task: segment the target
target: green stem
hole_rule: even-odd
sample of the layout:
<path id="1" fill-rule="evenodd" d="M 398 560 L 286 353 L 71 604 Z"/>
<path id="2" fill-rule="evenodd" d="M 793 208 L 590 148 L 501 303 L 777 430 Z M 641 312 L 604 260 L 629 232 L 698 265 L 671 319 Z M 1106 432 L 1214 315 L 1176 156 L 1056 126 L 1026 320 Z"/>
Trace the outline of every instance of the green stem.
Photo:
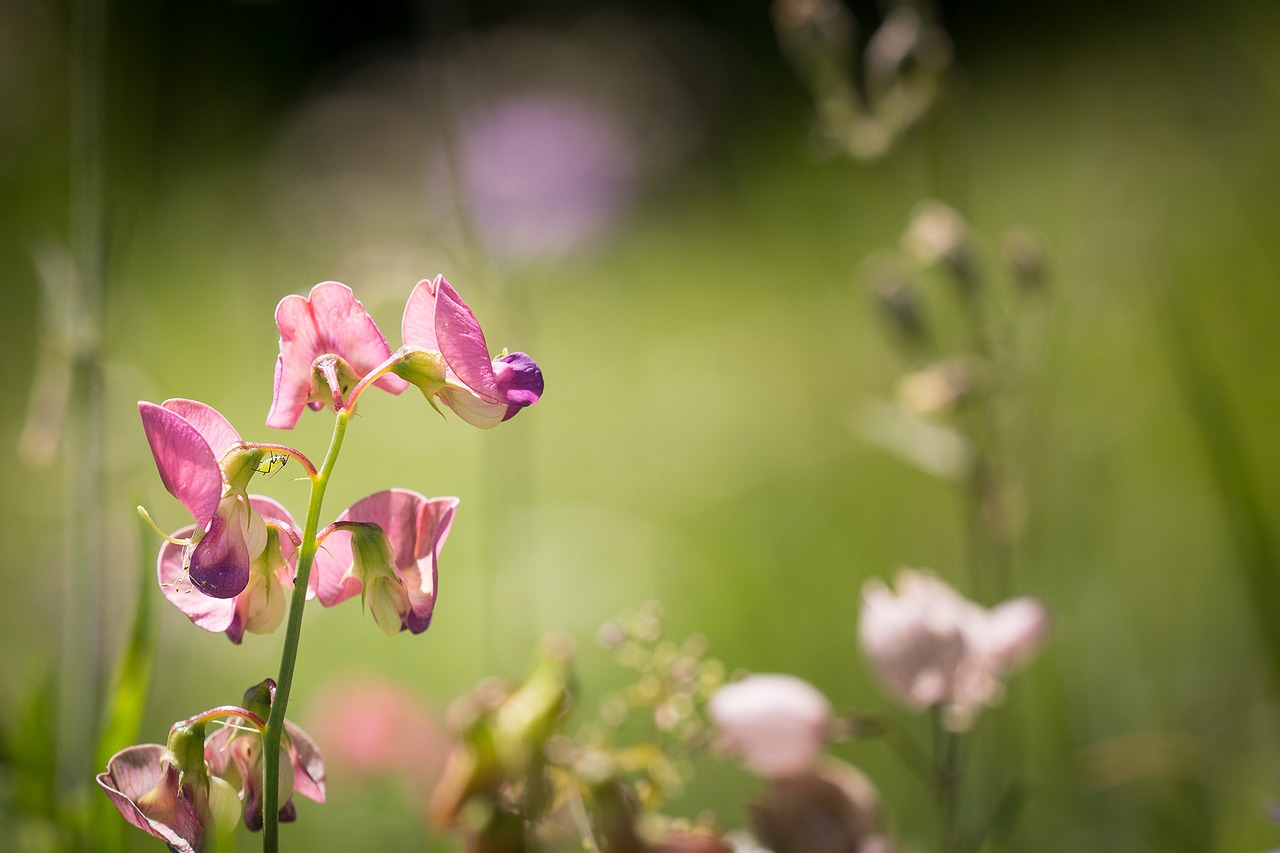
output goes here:
<path id="1" fill-rule="evenodd" d="M 337 412 L 334 429 L 329 448 L 319 470 L 313 477 L 297 564 L 293 591 L 276 688 L 263 738 L 264 777 L 263 830 L 263 853 L 274 853 L 278 850 L 279 754 L 285 718 L 296 662 L 310 573 L 318 545 L 317 538 L 321 508 L 325 491 L 341 447 L 350 415 L 350 409 L 342 409 Z"/>

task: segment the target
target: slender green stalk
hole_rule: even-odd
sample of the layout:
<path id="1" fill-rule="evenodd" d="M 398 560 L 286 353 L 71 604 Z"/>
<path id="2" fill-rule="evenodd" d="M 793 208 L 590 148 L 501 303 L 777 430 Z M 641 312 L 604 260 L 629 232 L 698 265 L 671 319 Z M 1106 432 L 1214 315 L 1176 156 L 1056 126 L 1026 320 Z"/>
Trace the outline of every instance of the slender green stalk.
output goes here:
<path id="1" fill-rule="evenodd" d="M 941 706 L 933 706 L 932 715 L 934 750 L 934 790 L 938 824 L 938 853 L 953 853 L 957 848 L 958 829 L 959 767 L 958 736 L 943 725 Z"/>
<path id="2" fill-rule="evenodd" d="M 263 740 L 264 775 L 263 832 L 263 853 L 275 853 L 278 849 L 279 773 L 279 754 L 287 706 L 290 694 L 300 640 L 303 614 L 311 569 L 317 549 L 317 535 L 324 494 L 339 453 L 350 414 L 350 409 L 340 409 L 337 413 L 330 445 L 318 472 L 311 479 L 311 487 L 301 544 L 298 554 L 295 580 L 277 684 Z"/>

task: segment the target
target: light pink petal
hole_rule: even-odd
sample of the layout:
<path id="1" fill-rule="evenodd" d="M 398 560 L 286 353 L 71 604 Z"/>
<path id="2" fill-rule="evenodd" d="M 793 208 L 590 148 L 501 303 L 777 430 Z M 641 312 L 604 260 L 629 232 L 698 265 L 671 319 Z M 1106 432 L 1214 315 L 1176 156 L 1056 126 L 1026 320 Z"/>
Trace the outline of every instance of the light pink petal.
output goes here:
<path id="1" fill-rule="evenodd" d="M 1039 600 L 1031 597 L 1021 597 L 1001 603 L 989 612 L 980 645 L 994 658 L 997 669 L 1002 671 L 1025 663 L 1038 651 L 1048 633 L 1049 621 L 1047 610 Z"/>
<path id="2" fill-rule="evenodd" d="M 484 429 L 492 428 L 502 422 L 507 416 L 510 407 L 504 403 L 486 402 L 465 388 L 447 386 L 440 391 L 439 396 L 451 410 L 470 425 Z"/>
<path id="3" fill-rule="evenodd" d="M 157 564 L 158 579 L 164 596 L 175 605 L 197 626 L 214 633 L 226 631 L 234 618 L 236 607 L 235 599 L 212 598 L 198 591 L 191 583 L 183 564 L 183 547 L 166 541 L 161 548 Z M 174 538 L 186 538 L 193 534 L 196 528 L 189 526 L 175 533 Z"/>
<path id="4" fill-rule="evenodd" d="M 147 402 L 138 403 L 145 433 L 162 480 L 167 490 L 185 506 L 201 528 L 205 527 L 215 514 L 222 494 L 223 482 L 217 459 L 209 444 L 196 428 L 183 417 L 160 406 Z"/>
<path id="5" fill-rule="evenodd" d="M 430 625 L 438 592 L 438 555 L 447 538 L 459 501 L 453 497 L 427 499 L 419 506 L 414 560 L 403 564 L 397 563 L 397 569 L 405 584 L 410 602 L 411 612 L 404 617 L 404 627 L 416 634 L 425 631 Z"/>
<path id="6" fill-rule="evenodd" d="M 285 559 L 285 565 L 277 568 L 278 577 L 286 587 L 292 587 L 296 565 L 296 550 L 293 537 L 297 536 L 300 540 L 300 533 L 290 514 L 285 507 L 269 497 L 254 494 L 249 496 L 251 508 L 260 515 L 270 524 L 285 528 L 293 533 L 292 536 L 283 531 L 279 532 L 281 551 Z"/>
<path id="7" fill-rule="evenodd" d="M 319 747 L 311 737 L 299 727 L 286 720 L 285 727 L 290 743 L 289 753 L 294 772 L 294 791 L 318 803 L 325 802 L 326 789 L 325 766 Z"/>
<path id="8" fill-rule="evenodd" d="M 165 400 L 161 407 L 180 416 L 193 426 L 209 445 L 216 459 L 220 459 L 233 447 L 241 442 L 241 437 L 227 419 L 210 406 L 197 401 L 180 398 Z"/>
<path id="9" fill-rule="evenodd" d="M 346 574 L 354 561 L 350 542 L 352 534 L 343 530 L 335 530 L 323 539 L 315 555 L 310 578 L 310 587 L 323 606 L 333 606 L 359 594 L 362 586 L 357 578 Z"/>
<path id="10" fill-rule="evenodd" d="M 310 307 L 306 298 L 292 293 L 278 303 L 274 316 L 280 333 L 280 351 L 276 365 L 272 405 L 266 422 L 269 427 L 288 429 L 295 425 L 313 391 L 311 369 L 312 362 L 320 353 L 318 335 L 310 314 Z"/>
<path id="11" fill-rule="evenodd" d="M 429 351 L 440 352 L 436 336 L 435 320 L 437 291 L 436 282 L 443 279 L 438 277 L 436 281 L 428 280 L 419 281 L 411 293 L 407 302 L 402 320 L 402 342 L 406 345 L 417 346 Z"/>
<path id="12" fill-rule="evenodd" d="M 708 711 L 720 731 L 722 747 L 740 758 L 746 766 L 762 778 L 774 779 L 798 776 L 811 770 L 822 755 L 830 729 L 831 707 L 825 696 L 809 683 L 793 676 L 782 674 L 761 674 L 721 687 L 710 699 Z"/>
<path id="13" fill-rule="evenodd" d="M 440 350 L 451 370 L 457 375 L 458 379 L 484 401 L 490 403 L 505 402 L 500 394 L 485 338 L 478 321 L 463 299 L 443 276 L 438 276 L 436 282 L 435 328 Z"/>

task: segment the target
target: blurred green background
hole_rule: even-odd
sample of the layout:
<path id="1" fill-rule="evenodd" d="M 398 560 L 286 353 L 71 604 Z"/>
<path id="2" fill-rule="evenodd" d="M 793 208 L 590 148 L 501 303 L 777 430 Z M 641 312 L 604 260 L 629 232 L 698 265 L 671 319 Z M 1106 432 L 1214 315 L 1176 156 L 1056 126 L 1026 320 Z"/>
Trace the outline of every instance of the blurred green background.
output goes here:
<path id="1" fill-rule="evenodd" d="M 964 493 L 867 441 L 860 424 L 908 367 L 869 294 L 867 256 L 896 247 L 918 201 L 940 194 L 969 220 L 990 257 L 1009 228 L 1032 226 L 1049 248 L 1050 286 L 1018 397 L 1024 516 L 1015 551 L 1014 592 L 1041 596 L 1055 617 L 1052 641 L 985 722 L 1021 732 L 1027 798 L 1014 850 L 1259 850 L 1280 845 L 1268 805 L 1280 799 L 1280 704 L 1244 568 L 1260 571 L 1280 529 L 1280 248 L 1280 15 L 1266 2 L 1176 12 L 1161 5 L 944 3 L 939 13 L 955 44 L 957 67 L 940 109 L 874 164 L 823 154 L 812 142 L 813 101 L 777 46 L 767 2 L 162 2 L 110 3 L 102 84 L 105 272 L 102 520 L 86 596 L 67 568 L 66 530 L 80 526 L 65 454 L 38 465 L 18 453 L 41 348 L 41 278 L 58 281 L 76 228 L 76 5 L 13 0 L 0 7 L 0 325 L 8 404 L 0 423 L 3 466 L 0 718 L 16 735 L 24 695 L 47 678 L 89 697 L 127 634 L 136 579 L 159 540 L 140 552 L 134 506 L 143 502 L 165 529 L 187 521 L 159 483 L 139 426 L 135 402 L 186 395 L 215 405 L 249 439 L 287 441 L 319 459 L 331 422 L 308 412 L 292 435 L 267 430 L 279 298 L 330 278 L 349 283 L 395 346 L 402 303 L 416 280 L 444 272 L 476 310 L 492 345 L 531 352 L 548 381 L 540 405 L 490 432 L 436 416 L 416 394 L 365 396 L 328 495 L 326 517 L 373 490 L 396 485 L 463 500 L 442 561 L 437 621 L 425 636 L 385 638 L 356 605 L 309 609 L 291 715 L 306 727 L 342 695 L 342 679 L 373 674 L 397 680 L 440 708 L 490 674 L 519 678 L 542 631 L 564 627 L 578 638 L 583 712 L 624 677 L 592 640 L 600 623 L 651 598 L 664 602 L 671 637 L 701 633 L 730 670 L 789 671 L 812 681 L 842 708 L 887 709 L 854 644 L 861 584 L 904 565 L 927 566 L 963 586 L 966 560 Z M 196 629 L 155 591 L 160 648 L 141 740 L 161 741 L 171 721 L 231 700 L 277 668 L 280 633 L 234 645 Z M 290 850 L 453 849 L 422 826 L 420 794 L 332 775 L 328 806 L 304 803 L 282 838 Z M 929 797 L 879 742 L 837 746 L 879 784 L 894 831 L 917 846 L 932 838 Z M 710 760 L 673 810 L 689 816 L 711 808 L 731 827 L 754 784 L 740 769 Z M 1244 509 L 1219 488 L 1213 453 L 1237 459 L 1259 498 Z M 258 487 L 301 514 L 307 492 L 289 466 Z M 869 27 L 882 11 L 865 2 L 852 9 Z M 1167 305 L 1187 322 L 1170 333 Z M 1189 406 L 1188 386 L 1212 394 Z"/>

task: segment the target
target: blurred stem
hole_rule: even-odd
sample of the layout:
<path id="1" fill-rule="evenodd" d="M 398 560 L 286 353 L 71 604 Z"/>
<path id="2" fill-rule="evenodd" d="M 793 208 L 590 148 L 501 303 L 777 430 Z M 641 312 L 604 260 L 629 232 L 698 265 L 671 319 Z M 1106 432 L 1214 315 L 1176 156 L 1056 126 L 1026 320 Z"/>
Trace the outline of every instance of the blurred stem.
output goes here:
<path id="1" fill-rule="evenodd" d="M 941 705 L 934 705 L 931 712 L 934 740 L 934 776 L 933 783 L 938 826 L 938 853 L 955 853 L 958 834 L 959 769 L 958 736 L 943 725 L 943 713 Z"/>
<path id="2" fill-rule="evenodd" d="M 350 414 L 350 409 L 341 409 L 336 413 L 334 430 L 328 450 L 319 470 L 311 479 L 311 487 L 297 565 L 279 673 L 263 740 L 264 775 L 263 830 L 263 853 L 275 853 L 278 849 L 279 755 L 287 707 L 295 669 L 310 573 L 318 546 L 317 535 L 324 494 L 341 448 Z"/>
<path id="3" fill-rule="evenodd" d="M 66 585 L 59 711 L 58 774 L 62 791 L 82 789 L 91 777 L 96 709 L 101 708 L 100 574 L 103 526 L 102 425 L 101 306 L 105 275 L 104 240 L 104 160 L 105 0 L 81 0 L 73 9 L 69 187 L 69 225 L 76 270 L 70 284 L 71 408 L 65 440 L 66 508 Z"/>
<path id="4" fill-rule="evenodd" d="M 1272 676 L 1274 690 L 1280 693 L 1280 560 L 1259 492 L 1218 377 L 1211 368 L 1183 310 L 1167 290 L 1157 290 L 1154 294 L 1173 369 L 1203 441 L 1237 553 L 1237 566 L 1247 589 Z"/>

